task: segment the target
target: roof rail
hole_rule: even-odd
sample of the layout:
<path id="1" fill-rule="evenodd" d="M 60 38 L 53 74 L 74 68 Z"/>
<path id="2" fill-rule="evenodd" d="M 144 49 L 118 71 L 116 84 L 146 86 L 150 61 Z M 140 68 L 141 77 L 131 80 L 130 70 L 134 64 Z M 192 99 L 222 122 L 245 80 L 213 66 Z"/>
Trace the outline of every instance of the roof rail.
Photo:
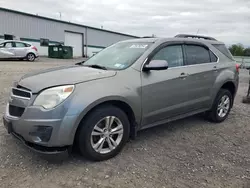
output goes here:
<path id="1" fill-rule="evenodd" d="M 154 36 L 142 36 L 144 37 L 140 37 L 143 38 L 157 38 Z"/>
<path id="2" fill-rule="evenodd" d="M 207 36 L 196 35 L 186 34 L 179 34 L 174 37 L 179 38 L 193 38 L 202 39 L 209 40 L 213 40 L 217 41 L 215 38 Z"/>

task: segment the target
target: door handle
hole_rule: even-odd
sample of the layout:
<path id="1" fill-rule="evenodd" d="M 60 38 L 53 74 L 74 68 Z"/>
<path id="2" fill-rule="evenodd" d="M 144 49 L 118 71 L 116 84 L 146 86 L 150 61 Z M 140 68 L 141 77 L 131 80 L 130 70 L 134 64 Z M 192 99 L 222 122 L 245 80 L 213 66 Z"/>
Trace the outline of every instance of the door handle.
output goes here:
<path id="1" fill-rule="evenodd" d="M 186 78 L 188 75 L 189 77 L 189 75 L 185 73 L 181 73 L 179 77 L 180 78 Z"/>
<path id="2" fill-rule="evenodd" d="M 214 72 L 218 72 L 217 66 L 215 66 L 213 67 L 214 71 Z"/>

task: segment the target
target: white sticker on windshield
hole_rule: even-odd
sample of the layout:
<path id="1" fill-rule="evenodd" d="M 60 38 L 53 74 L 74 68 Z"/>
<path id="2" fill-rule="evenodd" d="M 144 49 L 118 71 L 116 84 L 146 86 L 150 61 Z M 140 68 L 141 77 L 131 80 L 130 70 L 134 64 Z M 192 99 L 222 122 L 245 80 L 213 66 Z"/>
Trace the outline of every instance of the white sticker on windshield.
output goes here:
<path id="1" fill-rule="evenodd" d="M 144 49 L 149 45 L 145 44 L 134 44 L 129 47 L 131 48 L 140 48 Z"/>
<path id="2" fill-rule="evenodd" d="M 125 65 L 118 63 L 117 62 L 114 66 L 121 69 L 125 67 Z"/>
<path id="3" fill-rule="evenodd" d="M 113 66 L 120 68 L 122 65 L 122 64 L 117 63 Z"/>

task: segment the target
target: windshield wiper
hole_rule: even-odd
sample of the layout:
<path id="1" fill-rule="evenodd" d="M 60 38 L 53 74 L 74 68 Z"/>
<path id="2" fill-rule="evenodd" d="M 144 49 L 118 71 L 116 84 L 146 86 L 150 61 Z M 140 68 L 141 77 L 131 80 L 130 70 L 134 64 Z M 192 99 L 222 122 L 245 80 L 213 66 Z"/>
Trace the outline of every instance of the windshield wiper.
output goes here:
<path id="1" fill-rule="evenodd" d="M 84 64 L 86 60 L 81 61 L 74 64 L 76 65 L 83 65 L 83 62 Z"/>
<path id="2" fill-rule="evenodd" d="M 95 64 L 93 65 L 84 65 L 83 63 L 83 66 L 85 66 L 98 69 L 107 70 L 107 68 L 106 67 Z"/>

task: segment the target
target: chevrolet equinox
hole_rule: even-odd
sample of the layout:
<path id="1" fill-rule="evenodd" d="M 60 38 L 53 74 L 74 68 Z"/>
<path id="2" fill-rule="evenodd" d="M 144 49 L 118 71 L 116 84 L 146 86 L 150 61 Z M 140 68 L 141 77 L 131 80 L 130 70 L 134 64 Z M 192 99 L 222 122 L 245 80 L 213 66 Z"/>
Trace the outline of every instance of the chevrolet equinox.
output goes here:
<path id="1" fill-rule="evenodd" d="M 238 68 L 232 56 L 223 43 L 218 41 L 212 37 L 180 34 L 172 38 L 141 38 L 119 42 L 103 50 L 85 62 L 81 62 L 74 65 L 56 68 L 25 75 L 17 82 L 13 84 L 3 119 L 5 126 L 10 133 L 22 141 L 27 146 L 38 152 L 46 154 L 63 154 L 68 153 L 74 144 L 78 147 L 81 154 L 91 160 L 105 160 L 115 156 L 120 152 L 130 137 L 135 138 L 137 131 L 196 114 L 202 113 L 213 122 L 223 122 L 227 117 L 232 107 L 238 86 L 239 75 Z"/>

